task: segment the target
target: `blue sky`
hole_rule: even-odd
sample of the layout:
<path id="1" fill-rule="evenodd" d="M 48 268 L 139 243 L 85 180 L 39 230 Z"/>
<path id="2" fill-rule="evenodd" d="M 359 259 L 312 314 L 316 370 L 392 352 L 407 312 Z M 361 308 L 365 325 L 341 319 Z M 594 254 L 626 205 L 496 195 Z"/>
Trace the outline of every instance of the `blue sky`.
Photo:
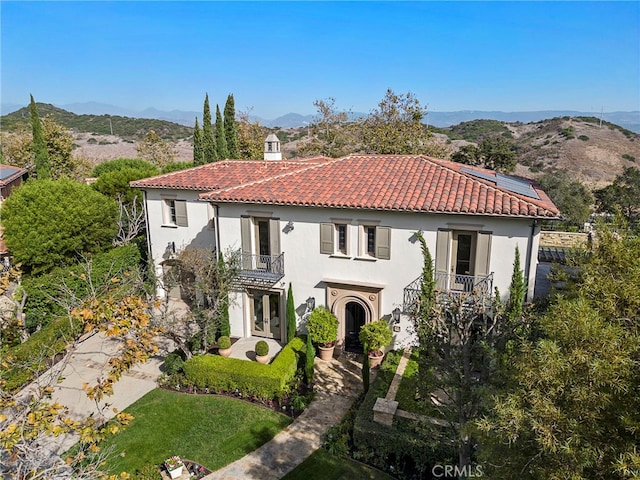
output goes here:
<path id="1" fill-rule="evenodd" d="M 60 105 L 93 101 L 138 110 L 149 108 L 201 111 L 206 91 L 212 103 L 223 105 L 228 93 L 234 93 L 237 111 L 252 108 L 251 114 L 270 119 L 291 112 L 314 113 L 313 100 L 334 97 L 338 108 L 368 113 L 391 87 L 396 93 L 412 92 L 432 111 L 476 110 L 531 111 L 555 109 L 605 112 L 640 110 L 640 2 L 244 2 L 129 2 L 35 2 L 2 0 L 0 4 L 1 26 L 0 102 L 27 105 L 31 92 L 38 101 Z"/>

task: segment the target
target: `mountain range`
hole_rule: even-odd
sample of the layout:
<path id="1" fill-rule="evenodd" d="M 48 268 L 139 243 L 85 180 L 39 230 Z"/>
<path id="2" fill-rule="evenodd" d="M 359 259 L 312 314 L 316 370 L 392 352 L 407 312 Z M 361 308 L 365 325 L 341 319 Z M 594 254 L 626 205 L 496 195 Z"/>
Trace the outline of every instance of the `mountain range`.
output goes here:
<path id="1" fill-rule="evenodd" d="M 429 112 L 426 118 L 428 124 L 438 127 L 447 127 L 468 121 L 479 119 L 488 119 L 511 123 L 516 122 L 534 122 L 556 117 L 595 117 L 621 126 L 636 133 L 640 133 L 640 111 L 618 112 L 586 112 L 567 110 L 554 110 L 511 112 L 492 111 L 465 110 L 461 111 L 443 112 L 433 111 Z M 78 114 L 115 115 L 129 117 L 154 119 L 170 121 L 186 126 L 193 127 L 196 116 L 201 120 L 202 112 L 178 110 L 164 111 L 152 107 L 139 111 L 97 102 L 85 102 L 59 105 L 62 109 Z M 267 119 L 256 116 L 251 116 L 251 120 L 257 120 L 262 125 L 268 127 L 294 128 L 306 126 L 316 118 L 316 114 L 309 114 L 289 113 L 274 119 Z M 24 105 L 10 104 L 1 104 L 0 109 L 0 114 L 5 115 L 24 107 Z M 353 118 L 364 117 L 367 113 L 353 112 L 349 115 Z"/>

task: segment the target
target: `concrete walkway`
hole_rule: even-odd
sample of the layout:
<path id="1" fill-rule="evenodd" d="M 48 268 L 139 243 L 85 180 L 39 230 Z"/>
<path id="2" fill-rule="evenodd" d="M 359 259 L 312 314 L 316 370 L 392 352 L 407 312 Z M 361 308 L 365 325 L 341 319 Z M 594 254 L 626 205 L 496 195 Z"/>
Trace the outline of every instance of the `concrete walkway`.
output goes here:
<path id="1" fill-rule="evenodd" d="M 294 469 L 321 446 L 323 436 L 330 427 L 340 422 L 357 396 L 362 390 L 361 365 L 348 359 L 344 355 L 329 362 L 316 359 L 315 366 L 315 382 L 316 398 L 311 404 L 294 422 L 268 442 L 253 452 L 225 467 L 205 477 L 205 480 L 223 479 L 234 480 L 278 480 Z"/>

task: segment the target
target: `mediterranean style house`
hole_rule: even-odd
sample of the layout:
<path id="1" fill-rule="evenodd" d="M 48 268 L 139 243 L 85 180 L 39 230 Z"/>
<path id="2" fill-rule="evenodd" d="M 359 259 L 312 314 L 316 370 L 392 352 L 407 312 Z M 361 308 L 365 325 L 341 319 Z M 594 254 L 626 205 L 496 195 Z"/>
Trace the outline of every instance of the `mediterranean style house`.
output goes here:
<path id="1" fill-rule="evenodd" d="M 375 319 L 386 318 L 394 327 L 394 345 L 401 345 L 411 338 L 411 321 L 406 314 L 409 303 L 414 299 L 424 260 L 415 234 L 420 231 L 434 259 L 437 288 L 461 292 L 476 289 L 489 293 L 497 286 L 502 293 L 508 292 L 517 246 L 531 298 L 534 291 L 540 221 L 559 217 L 558 210 L 539 186 L 527 180 L 453 162 L 418 155 L 350 155 L 335 159 L 321 157 L 282 161 L 276 136 L 271 145 L 265 144 L 265 161 L 226 160 L 133 182 L 132 186 L 144 190 L 150 251 L 158 275 L 162 275 L 175 252 L 186 247 L 241 251 L 240 284 L 233 296 L 230 309 L 231 335 L 286 339 L 285 305 L 288 287 L 291 283 L 300 325 L 314 306 L 325 305 L 339 318 L 339 347 L 357 350 L 359 327 Z"/>

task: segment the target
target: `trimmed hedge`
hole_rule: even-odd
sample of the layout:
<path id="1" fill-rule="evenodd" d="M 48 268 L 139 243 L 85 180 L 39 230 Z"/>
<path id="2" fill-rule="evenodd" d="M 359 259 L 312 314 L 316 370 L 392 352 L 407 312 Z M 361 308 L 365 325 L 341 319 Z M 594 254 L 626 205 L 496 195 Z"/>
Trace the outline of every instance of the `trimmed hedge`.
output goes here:
<path id="1" fill-rule="evenodd" d="M 457 454 L 446 447 L 440 437 L 447 433 L 432 425 L 403 419 L 395 420 L 392 428 L 373 421 L 373 408 L 378 397 L 385 398 L 403 351 L 388 352 L 358 411 L 354 424 L 353 437 L 354 450 L 353 458 L 403 478 L 422 477 L 434 464 L 457 464 Z"/>
<path id="2" fill-rule="evenodd" d="M 183 369 L 188 382 L 199 389 L 207 388 L 219 392 L 232 392 L 236 390 L 244 396 L 253 397 L 263 400 L 280 398 L 287 392 L 288 388 L 296 373 L 300 354 L 304 354 L 306 349 L 304 341 L 300 338 L 296 337 L 284 347 L 270 364 L 265 364 L 215 355 L 203 355 L 194 357 L 185 362 Z"/>

